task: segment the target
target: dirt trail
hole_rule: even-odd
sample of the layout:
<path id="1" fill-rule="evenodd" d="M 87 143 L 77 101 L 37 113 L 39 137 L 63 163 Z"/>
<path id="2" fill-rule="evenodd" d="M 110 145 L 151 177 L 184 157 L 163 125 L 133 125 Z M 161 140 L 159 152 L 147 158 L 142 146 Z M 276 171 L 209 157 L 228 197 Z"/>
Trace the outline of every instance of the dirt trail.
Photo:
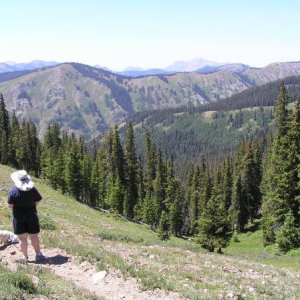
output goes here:
<path id="1" fill-rule="evenodd" d="M 107 272 L 103 271 L 99 273 L 94 265 L 87 261 L 79 262 L 73 257 L 68 254 L 63 250 L 59 249 L 44 249 L 43 252 L 47 259 L 43 262 L 38 264 L 51 270 L 52 272 L 66 280 L 71 281 L 78 287 L 87 290 L 95 295 L 114 300 L 118 299 L 143 299 L 147 300 L 168 299 L 182 299 L 177 293 L 168 293 L 162 290 L 157 289 L 153 291 L 140 291 L 138 281 L 133 278 L 124 278 L 118 270 L 111 269 Z M 10 245 L 9 247 L 0 247 L 0 261 L 5 262 L 6 266 L 11 270 L 16 270 L 22 258 L 22 255 L 18 249 L 20 245 Z M 28 264 L 36 265 L 37 264 L 34 260 L 34 254 L 30 248 L 29 255 L 29 260 Z M 97 272 L 100 278 L 96 281 Z"/>

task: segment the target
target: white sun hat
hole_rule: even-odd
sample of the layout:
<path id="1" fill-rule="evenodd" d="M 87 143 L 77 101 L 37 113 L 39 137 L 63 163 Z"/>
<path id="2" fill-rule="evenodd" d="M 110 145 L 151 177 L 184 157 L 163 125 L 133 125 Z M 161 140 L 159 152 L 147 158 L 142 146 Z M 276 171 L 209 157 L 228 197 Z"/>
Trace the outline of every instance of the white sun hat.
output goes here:
<path id="1" fill-rule="evenodd" d="M 28 191 L 32 189 L 34 185 L 34 184 L 31 180 L 31 178 L 27 173 L 25 170 L 20 170 L 16 171 L 11 174 L 11 178 L 18 189 L 22 191 Z"/>

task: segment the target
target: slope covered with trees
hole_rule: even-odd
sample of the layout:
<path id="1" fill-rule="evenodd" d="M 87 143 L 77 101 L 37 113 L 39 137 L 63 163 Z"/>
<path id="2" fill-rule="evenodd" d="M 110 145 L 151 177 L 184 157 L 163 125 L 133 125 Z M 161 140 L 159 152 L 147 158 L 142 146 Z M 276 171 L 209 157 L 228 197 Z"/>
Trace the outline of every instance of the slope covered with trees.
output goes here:
<path id="1" fill-rule="evenodd" d="M 137 142 L 137 149 L 141 149 L 142 141 L 145 130 L 149 130 L 153 136 L 155 143 L 160 147 L 167 157 L 173 156 L 180 177 L 185 178 L 187 175 L 187 165 L 198 163 L 201 155 L 205 155 L 210 161 L 217 160 L 222 160 L 236 151 L 241 143 L 249 139 L 263 139 L 274 130 L 274 106 L 282 81 L 276 81 L 264 85 L 246 90 L 229 98 L 197 107 L 184 107 L 173 109 L 168 109 L 155 111 L 139 112 L 129 116 L 135 129 Z M 300 92 L 300 77 L 292 77 L 285 78 L 285 85 L 289 95 L 288 102 L 295 102 Z"/>
<path id="2" fill-rule="evenodd" d="M 3 97 L 0 103 L 0 153 L 1 163 L 9 164 L 19 168 L 24 168 L 47 180 L 53 187 L 71 195 L 78 200 L 94 207 L 106 209 L 134 220 L 145 222 L 158 232 L 161 239 L 167 239 L 171 233 L 177 236 L 186 235 L 193 236 L 206 249 L 220 252 L 227 246 L 233 231 L 244 231 L 261 217 L 265 244 L 276 243 L 283 252 L 299 246 L 299 195 L 300 175 L 299 119 L 300 101 L 299 99 L 294 111 L 289 111 L 287 106 L 288 98 L 286 87 L 282 85 L 275 105 L 275 131 L 273 137 L 269 143 L 250 140 L 244 142 L 237 153 L 212 169 L 208 167 L 210 163 L 209 159 L 202 157 L 198 164 L 190 168 L 187 183 L 181 182 L 177 176 L 173 158 L 165 159 L 162 150 L 156 146 L 149 132 L 145 134 L 142 154 L 136 151 L 133 127 L 131 122 L 127 128 L 125 142 L 122 144 L 117 126 L 109 131 L 102 146 L 98 147 L 94 146 L 93 151 L 89 152 L 82 137 L 77 138 L 74 134 L 69 135 L 61 131 L 58 124 L 49 125 L 46 131 L 43 143 L 38 141 L 34 124 L 25 122 L 20 125 L 16 116 L 9 117 Z"/>

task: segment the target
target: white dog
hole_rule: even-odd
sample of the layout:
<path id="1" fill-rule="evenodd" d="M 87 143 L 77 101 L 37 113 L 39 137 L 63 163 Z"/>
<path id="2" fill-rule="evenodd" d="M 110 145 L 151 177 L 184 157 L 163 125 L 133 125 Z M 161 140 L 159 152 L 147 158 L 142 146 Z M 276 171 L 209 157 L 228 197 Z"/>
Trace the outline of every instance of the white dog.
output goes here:
<path id="1" fill-rule="evenodd" d="M 7 245 L 12 244 L 20 242 L 19 241 L 18 237 L 13 233 L 9 231 L 5 230 L 0 230 L 0 242 L 1 240 L 2 244 Z"/>

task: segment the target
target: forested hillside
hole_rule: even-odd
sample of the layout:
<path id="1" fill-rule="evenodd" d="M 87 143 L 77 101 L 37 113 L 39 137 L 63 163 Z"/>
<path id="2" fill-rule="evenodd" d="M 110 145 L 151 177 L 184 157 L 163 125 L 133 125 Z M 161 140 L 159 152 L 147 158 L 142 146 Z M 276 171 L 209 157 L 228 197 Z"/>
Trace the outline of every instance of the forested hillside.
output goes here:
<path id="1" fill-rule="evenodd" d="M 129 116 L 135 129 L 138 149 L 142 149 L 142 142 L 145 131 L 150 131 L 153 136 L 155 143 L 160 147 L 167 157 L 173 156 L 178 173 L 181 178 L 186 178 L 187 174 L 188 166 L 198 162 L 202 154 L 209 158 L 210 164 L 214 164 L 218 161 L 223 161 L 226 156 L 234 153 L 242 142 L 250 139 L 257 140 L 265 140 L 273 130 L 274 106 L 282 81 L 278 80 L 264 85 L 246 90 L 229 98 L 197 107 L 186 107 L 153 111 L 139 112 Z M 284 79 L 289 96 L 288 101 L 294 103 L 297 99 L 297 95 L 300 95 L 300 77 L 292 76 Z"/>
<path id="2" fill-rule="evenodd" d="M 163 109 L 170 109 L 178 107 L 195 108 L 201 110 L 203 104 L 211 103 L 210 110 L 220 110 L 213 108 L 220 100 L 234 95 L 249 88 L 292 75 L 300 75 L 300 62 L 272 64 L 262 69 L 227 69 L 207 74 L 202 74 L 195 72 L 166 75 L 146 76 L 135 78 L 127 77 L 104 70 L 76 63 L 67 63 L 48 68 L 35 70 L 25 74 L 19 73 L 7 73 L 0 76 L 0 89 L 6 100 L 8 111 L 13 112 L 20 118 L 31 119 L 37 127 L 40 139 L 44 134 L 48 124 L 59 123 L 62 129 L 84 135 L 86 139 L 99 138 L 112 126 L 120 124 L 135 112 L 139 111 Z M 262 101 L 258 96 L 254 103 L 248 102 L 245 107 L 253 106 Z M 263 93 L 258 92 L 264 101 L 269 100 L 265 98 Z M 295 77 L 293 85 L 298 84 L 299 80 Z M 231 99 L 233 103 L 242 101 Z M 252 95 L 245 94 L 246 98 Z"/>
<path id="3" fill-rule="evenodd" d="M 148 131 L 144 137 L 144 149 L 142 153 L 137 153 L 133 126 L 129 123 L 123 145 L 120 139 L 118 128 L 109 131 L 102 146 L 98 148 L 96 144 L 91 154 L 87 149 L 83 137 L 78 138 L 73 134 L 61 131 L 58 124 L 49 125 L 46 131 L 43 143 L 38 140 L 35 125 L 31 122 L 19 122 L 15 115 L 9 117 L 3 97 L 1 97 L 0 114 L 1 135 L 0 162 L 28 170 L 45 179 L 55 188 L 73 196 L 78 200 L 92 206 L 107 209 L 131 219 L 147 223 L 156 231 L 162 240 L 167 239 L 171 233 L 177 236 L 186 235 L 193 236 L 198 243 L 210 251 L 219 250 L 227 246 L 234 231 L 243 231 L 261 219 L 265 245 L 275 244 L 284 252 L 300 246 L 299 224 L 300 170 L 300 99 L 296 103 L 294 111 L 288 109 L 288 94 L 285 86 L 281 85 L 275 105 L 274 135 L 268 142 L 248 139 L 243 142 L 237 154 L 224 160 L 220 165 L 214 165 L 214 169 L 208 168 L 210 157 L 202 157 L 199 163 L 192 166 L 188 173 L 187 183 L 182 182 L 177 176 L 173 158 L 165 159 L 162 151 L 154 142 Z M 256 120 L 263 122 L 265 117 L 262 113 Z M 230 119 L 230 126 L 235 126 L 234 120 Z M 239 116 L 236 122 L 237 126 L 241 125 Z"/>
<path id="4" fill-rule="evenodd" d="M 237 150 L 243 142 L 250 140 L 263 140 L 269 136 L 273 129 L 273 107 L 257 107 L 252 109 L 248 108 L 239 110 L 221 111 L 209 111 L 201 113 L 195 112 L 186 112 L 165 114 L 162 119 L 157 119 L 155 114 L 146 118 L 144 122 L 138 123 L 134 125 L 137 147 L 140 152 L 143 148 L 143 137 L 145 132 L 149 131 L 157 145 L 168 158 L 173 158 L 176 166 L 177 174 L 182 178 L 186 178 L 189 167 L 201 161 L 201 156 L 205 156 L 209 161 L 209 166 L 216 165 L 225 160 L 227 156 L 232 156 Z M 122 129 L 122 135 L 124 134 Z"/>

